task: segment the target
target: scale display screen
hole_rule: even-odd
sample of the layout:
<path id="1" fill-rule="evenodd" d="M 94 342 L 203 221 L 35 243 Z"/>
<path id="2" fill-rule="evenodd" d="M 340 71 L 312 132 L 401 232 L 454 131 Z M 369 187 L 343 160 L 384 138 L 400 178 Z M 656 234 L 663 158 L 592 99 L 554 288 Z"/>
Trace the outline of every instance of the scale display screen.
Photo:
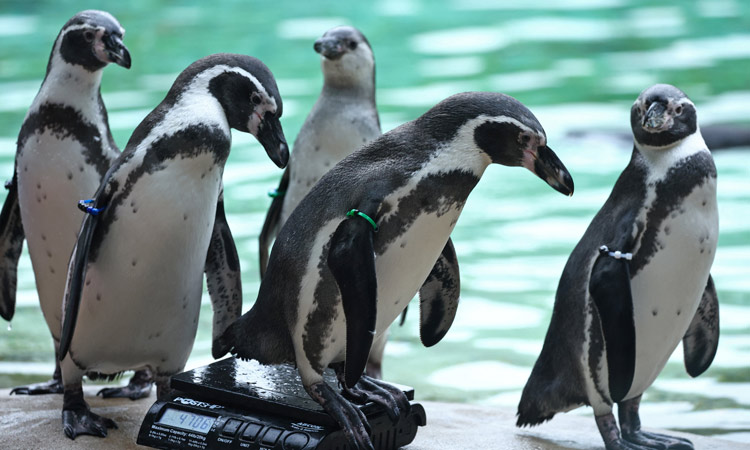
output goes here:
<path id="1" fill-rule="evenodd" d="M 216 420 L 215 417 L 193 413 L 187 411 L 170 408 L 166 408 L 166 409 L 157 423 L 187 430 L 193 431 L 198 433 L 205 434 L 209 431 Z"/>

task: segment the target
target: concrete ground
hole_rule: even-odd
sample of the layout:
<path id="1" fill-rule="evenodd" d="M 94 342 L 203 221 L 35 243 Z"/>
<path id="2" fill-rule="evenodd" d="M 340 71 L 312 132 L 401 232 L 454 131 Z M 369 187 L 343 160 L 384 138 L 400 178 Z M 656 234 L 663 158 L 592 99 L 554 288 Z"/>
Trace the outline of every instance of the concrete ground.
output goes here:
<path id="1" fill-rule="evenodd" d="M 507 409 L 479 405 L 430 402 L 420 402 L 426 408 L 428 426 L 420 428 L 415 441 L 406 450 L 518 449 L 523 450 L 583 450 L 604 449 L 593 419 L 586 417 L 561 414 L 550 422 L 534 428 L 519 429 L 514 426 L 515 421 L 514 412 Z M 94 395 L 101 386 L 87 386 L 85 390 L 86 398 L 95 413 L 114 419 L 120 428 L 111 431 L 106 439 L 82 436 L 72 441 L 63 436 L 61 425 L 62 395 L 26 396 L 10 396 L 8 389 L 0 390 L 0 448 L 19 449 L 120 449 L 145 448 L 134 444 L 143 417 L 155 399 L 153 391 L 150 398 L 137 401 L 122 399 L 104 400 Z M 669 432 L 692 440 L 697 450 L 750 450 L 750 445 L 683 433 Z"/>

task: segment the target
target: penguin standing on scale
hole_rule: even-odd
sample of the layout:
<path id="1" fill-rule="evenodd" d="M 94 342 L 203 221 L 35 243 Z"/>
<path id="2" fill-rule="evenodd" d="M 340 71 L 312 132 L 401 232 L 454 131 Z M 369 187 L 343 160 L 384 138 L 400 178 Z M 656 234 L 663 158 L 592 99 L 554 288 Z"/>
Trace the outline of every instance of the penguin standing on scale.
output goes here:
<path id="1" fill-rule="evenodd" d="M 61 329 L 62 303 L 68 263 L 80 225 L 80 214 L 73 208 L 79 199 L 92 195 L 107 170 L 120 153 L 111 135 L 106 110 L 100 94 L 100 86 L 103 69 L 111 62 L 126 68 L 131 67 L 131 56 L 122 41 L 125 31 L 113 16 L 104 11 L 88 10 L 76 14 L 63 26 L 53 46 L 43 83 L 28 112 L 19 133 L 13 179 L 7 184 L 8 192 L 0 217 L 0 294 L 0 315 L 10 322 L 15 311 L 17 265 L 25 237 L 27 242 L 42 312 L 53 339 L 57 356 Z M 99 393 L 105 397 L 128 397 L 134 399 L 147 396 L 151 388 L 151 378 L 147 371 L 139 371 L 125 388 L 104 388 Z M 12 389 L 11 394 L 34 394 L 62 393 L 60 366 L 56 356 L 53 378 L 49 381 Z"/>
<path id="2" fill-rule="evenodd" d="M 324 80 L 321 94 L 306 119 L 295 141 L 288 166 L 283 173 L 279 186 L 276 190 L 259 237 L 259 250 L 261 279 L 265 274 L 271 245 L 278 232 L 299 203 L 321 177 L 343 158 L 381 135 L 381 129 L 375 100 L 375 63 L 372 49 L 366 37 L 357 29 L 347 26 L 340 26 L 329 30 L 314 43 L 314 50 L 319 53 Z M 381 379 L 383 350 L 386 342 L 387 332 L 374 346 L 367 367 L 367 374 Z"/>
<path id="3" fill-rule="evenodd" d="M 454 253 L 446 251 L 448 240 L 470 193 L 490 163 L 526 167 L 563 194 L 573 194 L 573 179 L 548 145 L 544 130 L 532 113 L 517 100 L 499 93 L 474 92 L 454 95 L 436 105 L 419 118 L 394 129 L 349 156 L 324 175 L 294 211 L 278 235 L 254 306 L 229 327 L 218 343 L 228 352 L 266 364 L 296 362 L 305 390 L 339 423 L 354 449 L 373 449 L 363 413 L 345 398 L 361 404 L 369 400 L 383 404 L 394 422 L 410 407 L 404 394 L 393 386 L 363 374 L 374 338 L 385 332 L 416 293 L 420 294 L 420 337 L 427 347 L 441 341 L 455 317 L 458 298 L 458 265 Z M 331 364 L 337 372 L 346 398 L 327 385 L 321 374 Z"/>
<path id="4" fill-rule="evenodd" d="M 222 174 L 230 150 L 231 128 L 255 135 L 275 164 L 284 168 L 288 159 L 288 150 L 279 119 L 282 113 L 282 102 L 272 73 L 261 61 L 245 55 L 215 54 L 196 61 L 179 75 L 163 101 L 137 126 L 124 151 L 106 174 L 93 198 L 78 204 L 86 213 L 70 262 L 66 287 L 60 353 L 64 389 L 63 430 L 72 440 L 81 433 L 104 437 L 115 422 L 92 413 L 82 396 L 81 377 L 89 371 L 111 376 L 126 370 L 147 367 L 152 371 L 160 400 L 169 392 L 168 378 L 183 369 L 192 348 L 198 324 L 204 269 L 207 275 L 214 316 L 214 334 L 221 333 L 241 314 L 240 268 L 233 239 L 225 218 L 222 200 Z"/>
<path id="5" fill-rule="evenodd" d="M 717 349 L 719 333 L 717 292 L 709 272 L 714 259 L 718 236 L 718 214 L 716 196 L 716 168 L 698 127 L 695 106 L 683 92 L 671 85 L 657 84 L 642 92 L 631 108 L 631 125 L 635 145 L 630 162 L 618 179 L 611 194 L 573 251 L 564 269 L 557 292 L 553 314 L 541 354 L 523 391 L 518 410 L 518 426 L 535 425 L 550 419 L 557 413 L 585 405 L 592 406 L 600 433 L 608 450 L 633 449 L 693 449 L 691 441 L 641 430 L 639 407 L 642 394 L 652 384 L 682 339 L 686 370 L 693 378 L 704 372 L 712 362 Z M 612 412 L 614 402 L 618 404 L 619 428 Z"/>

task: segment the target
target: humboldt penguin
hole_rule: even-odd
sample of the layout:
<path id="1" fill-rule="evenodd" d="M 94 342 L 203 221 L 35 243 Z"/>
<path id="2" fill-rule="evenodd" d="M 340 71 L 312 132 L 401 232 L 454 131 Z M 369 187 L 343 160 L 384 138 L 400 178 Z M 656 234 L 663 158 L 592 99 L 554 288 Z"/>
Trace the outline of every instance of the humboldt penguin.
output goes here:
<path id="1" fill-rule="evenodd" d="M 695 378 L 710 366 L 717 348 L 719 332 L 717 292 L 709 272 L 715 255 L 718 236 L 718 216 L 716 196 L 716 170 L 711 154 L 700 133 L 695 105 L 683 92 L 671 85 L 657 84 L 643 91 L 632 106 L 630 119 L 634 142 L 634 149 L 629 163 L 616 182 L 610 195 L 571 254 L 561 276 L 550 326 L 542 350 L 523 392 L 518 409 L 518 426 L 535 425 L 552 418 L 557 413 L 588 404 L 593 408 L 597 425 L 607 449 L 693 449 L 690 441 L 641 430 L 639 406 L 643 392 L 652 384 L 682 339 L 686 371 Z M 619 430 L 613 412 L 615 402 L 618 406 Z"/>
<path id="2" fill-rule="evenodd" d="M 273 198 L 259 237 L 260 272 L 262 278 L 266 271 L 271 244 L 288 217 L 302 199 L 325 173 L 343 158 L 381 135 L 381 129 L 375 99 L 375 64 L 373 51 L 366 37 L 358 29 L 348 26 L 339 26 L 329 30 L 316 40 L 313 47 L 320 57 L 324 81 L 321 93 L 302 126 L 294 144 L 289 163 L 283 174 L 278 188 L 272 193 Z M 385 337 L 378 341 L 370 356 L 367 367 L 367 374 L 381 379 L 384 346 L 387 341 Z"/>
<path id="3" fill-rule="evenodd" d="M 314 42 L 314 49 L 320 56 L 324 82 L 321 93 L 302 126 L 295 140 L 289 163 L 276 190 L 259 238 L 261 278 L 265 274 L 271 245 L 279 230 L 302 199 L 319 179 L 338 162 L 365 144 L 382 135 L 375 100 L 375 65 L 373 52 L 365 36 L 357 29 L 347 26 L 341 26 L 329 30 Z"/>
<path id="4" fill-rule="evenodd" d="M 23 122 L 17 143 L 16 164 L 0 220 L 0 250 L 4 256 L 0 261 L 1 282 L 0 315 L 9 321 L 13 318 L 15 305 L 17 265 L 25 237 L 33 267 L 41 309 L 52 336 L 56 355 L 60 337 L 62 301 L 67 265 L 80 224 L 80 215 L 72 207 L 80 198 L 93 194 L 107 169 L 120 153 L 110 133 L 106 110 L 100 94 L 100 86 L 103 69 L 111 62 L 127 68 L 131 67 L 131 56 L 122 41 L 125 31 L 113 16 L 104 11 L 88 10 L 74 15 L 62 28 L 53 46 L 42 85 Z M 124 388 L 104 388 L 99 393 L 106 397 L 129 397 L 134 399 L 147 396 L 151 388 L 151 377 L 146 371 L 137 373 Z M 59 363 L 55 357 L 55 370 L 51 381 L 11 389 L 11 394 L 30 394 L 63 393 Z"/>
<path id="5" fill-rule="evenodd" d="M 341 426 L 354 448 L 373 448 L 366 430 L 367 422 L 361 412 L 322 379 L 324 368 L 334 365 L 347 398 L 355 402 L 370 400 L 383 404 L 393 420 L 409 409 L 404 395 L 390 385 L 362 374 L 374 339 L 381 336 L 415 294 L 420 293 L 421 316 L 420 335 L 425 345 L 434 345 L 447 333 L 455 315 L 458 297 L 457 261 L 446 245 L 468 196 L 490 163 L 526 167 L 563 194 L 573 194 L 573 179 L 548 145 L 544 130 L 532 113 L 516 99 L 499 93 L 475 92 L 450 96 L 420 117 L 389 132 L 350 155 L 325 174 L 293 212 L 278 235 L 254 306 L 227 329 L 219 344 L 238 357 L 255 359 L 264 364 L 295 362 L 306 390 Z"/>
<path id="6" fill-rule="evenodd" d="M 208 272 L 208 285 L 214 311 L 214 334 L 220 334 L 241 312 L 239 265 L 231 233 L 225 221 L 222 200 L 222 173 L 231 146 L 230 128 L 255 135 L 275 164 L 284 168 L 289 154 L 279 120 L 282 113 L 282 102 L 272 73 L 261 61 L 249 56 L 217 53 L 194 62 L 179 75 L 163 101 L 137 126 L 122 154 L 108 170 L 94 196 L 78 203 L 86 213 L 71 257 L 66 284 L 60 354 L 64 393 L 62 420 L 64 433 L 72 439 L 83 433 L 104 437 L 115 422 L 91 412 L 83 397 L 80 378 L 89 371 L 109 375 L 132 369 L 149 368 L 153 374 L 159 399 L 168 394 L 168 378 L 183 369 L 192 348 L 198 324 L 204 270 Z M 228 282 L 229 293 L 214 289 Z"/>

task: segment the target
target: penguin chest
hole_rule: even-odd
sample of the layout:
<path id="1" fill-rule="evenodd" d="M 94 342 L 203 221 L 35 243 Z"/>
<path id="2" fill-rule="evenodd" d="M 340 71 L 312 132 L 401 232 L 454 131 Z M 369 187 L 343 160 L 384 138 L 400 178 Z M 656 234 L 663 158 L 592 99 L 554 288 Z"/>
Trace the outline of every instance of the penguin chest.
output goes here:
<path id="1" fill-rule="evenodd" d="M 84 148 L 78 140 L 61 137 L 46 131 L 29 137 L 17 158 L 18 194 L 22 220 L 36 281 L 41 307 L 48 325 L 54 337 L 59 338 L 61 318 L 61 306 L 69 259 L 83 218 L 82 214 L 77 208 L 77 202 L 82 199 L 90 198 L 99 186 L 100 176 L 95 167 L 86 163 L 84 155 Z"/>
<path id="2" fill-rule="evenodd" d="M 638 253 L 646 253 L 647 262 L 633 277 L 631 282 L 636 336 L 636 364 L 634 382 L 627 397 L 639 395 L 653 382 L 684 335 L 696 311 L 707 282 L 711 265 L 714 259 L 718 236 L 718 214 L 716 201 L 715 178 L 709 178 L 706 182 L 697 187 L 678 204 L 671 207 L 669 213 L 658 223 L 646 223 L 646 230 L 652 229 L 654 238 L 648 242 L 642 237 Z"/>
<path id="3" fill-rule="evenodd" d="M 463 205 L 454 205 L 438 214 L 434 212 L 418 214 L 407 226 L 389 234 L 387 243 L 376 243 L 376 247 L 384 244 L 384 251 L 375 254 L 376 275 L 378 288 L 377 301 L 376 336 L 383 334 L 421 287 L 441 253 L 457 220 Z M 301 372 L 309 373 L 310 362 L 319 367 L 326 367 L 329 363 L 344 360 L 346 352 L 346 320 L 338 287 L 330 287 L 329 283 L 335 283 L 328 268 L 319 266 L 329 248 L 327 244 L 341 220 L 334 220 L 326 224 L 315 236 L 313 247 L 315 251 L 308 260 L 309 264 L 301 283 L 294 337 L 298 365 Z M 382 228 L 375 236 L 376 241 L 386 234 L 386 229 Z"/>
<path id="4" fill-rule="evenodd" d="M 144 174 L 133 184 L 132 189 L 108 214 L 115 215 L 102 241 L 95 260 L 89 264 L 77 327 L 71 349 L 77 360 L 106 373 L 146 366 L 165 372 L 181 370 L 191 350 L 197 327 L 202 292 L 203 272 L 214 221 L 221 179 L 221 168 L 215 166 L 213 155 L 201 155 L 193 158 L 175 159 L 164 162 L 158 171 Z M 98 342 L 97 346 L 86 345 L 91 342 Z M 107 345 L 100 345 L 104 338 Z"/>
<path id="5" fill-rule="evenodd" d="M 308 118 L 296 141 L 289 163 L 290 181 L 285 196 L 282 215 L 283 224 L 302 199 L 310 190 L 330 169 L 347 156 L 379 136 L 380 132 L 377 123 L 366 114 L 368 109 L 346 107 L 328 112 L 319 111 Z"/>
<path id="6" fill-rule="evenodd" d="M 418 214 L 412 223 L 390 239 L 389 243 L 383 247 L 383 252 L 375 257 L 378 289 L 377 333 L 384 333 L 417 293 L 432 269 L 446 244 L 463 208 L 463 203 L 451 205 L 443 211 Z"/>

